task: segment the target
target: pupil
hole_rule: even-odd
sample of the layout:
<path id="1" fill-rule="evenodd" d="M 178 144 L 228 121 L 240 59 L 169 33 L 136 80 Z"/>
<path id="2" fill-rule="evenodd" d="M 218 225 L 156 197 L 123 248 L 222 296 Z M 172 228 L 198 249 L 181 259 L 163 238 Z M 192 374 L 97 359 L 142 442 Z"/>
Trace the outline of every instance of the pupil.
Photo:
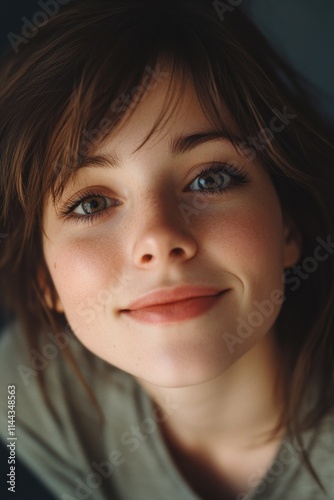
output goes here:
<path id="1" fill-rule="evenodd" d="M 91 209 L 98 208 L 98 202 L 95 200 L 94 200 L 90 202 L 91 208 Z"/>
<path id="2" fill-rule="evenodd" d="M 104 209 L 105 207 L 105 203 L 103 199 L 91 198 L 90 198 L 83 203 L 83 208 L 86 213 L 90 214 L 94 212 L 95 211 L 100 211 Z"/>
<path id="3" fill-rule="evenodd" d="M 208 184 L 211 185 L 215 183 L 214 179 L 211 177 L 210 176 L 207 180 Z"/>
<path id="4" fill-rule="evenodd" d="M 205 187 L 212 188 L 223 187 L 219 184 L 219 180 L 218 183 L 211 175 L 202 180 L 201 178 L 200 183 L 205 189 Z M 224 185 L 224 179 L 222 175 L 219 175 L 219 179 Z M 218 175 L 217 173 L 216 175 Z"/>

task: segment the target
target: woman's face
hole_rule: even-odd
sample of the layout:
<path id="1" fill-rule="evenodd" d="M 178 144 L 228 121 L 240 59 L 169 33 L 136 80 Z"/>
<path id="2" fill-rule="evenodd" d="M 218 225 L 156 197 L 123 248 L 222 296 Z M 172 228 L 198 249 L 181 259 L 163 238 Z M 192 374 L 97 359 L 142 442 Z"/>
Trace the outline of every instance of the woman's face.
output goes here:
<path id="1" fill-rule="evenodd" d="M 139 149 L 160 112 L 168 84 L 167 78 L 155 88 L 147 91 L 128 122 L 119 127 L 66 187 L 56 207 L 50 200 L 45 208 L 44 227 L 44 249 L 46 261 L 59 297 L 59 303 L 77 337 L 93 353 L 119 368 L 154 384 L 173 387 L 201 383 L 218 376 L 248 351 L 271 330 L 280 309 L 283 269 L 293 264 L 298 258 L 298 248 L 284 223 L 279 201 L 269 175 L 257 160 L 250 161 L 225 138 L 218 137 L 203 112 L 191 84 L 182 94 L 174 115 Z M 170 302 L 180 297 L 174 289 L 182 285 L 211 287 L 212 291 L 191 289 L 206 298 L 179 301 L 173 305 L 136 309 L 131 303 L 149 292 L 164 288 L 172 292 L 164 299 Z M 200 171 L 211 168 L 215 170 L 205 174 Z M 151 298 L 155 303 L 163 297 Z"/>

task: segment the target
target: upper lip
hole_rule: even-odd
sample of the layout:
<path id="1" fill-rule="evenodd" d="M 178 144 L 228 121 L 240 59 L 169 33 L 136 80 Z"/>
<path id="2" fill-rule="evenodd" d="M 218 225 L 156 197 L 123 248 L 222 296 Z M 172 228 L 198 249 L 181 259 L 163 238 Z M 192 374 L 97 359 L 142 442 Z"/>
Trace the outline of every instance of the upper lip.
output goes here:
<path id="1" fill-rule="evenodd" d="M 134 301 L 122 310 L 124 311 L 141 309 L 147 307 L 172 303 L 192 298 L 216 295 L 224 290 L 206 286 L 186 285 L 182 285 L 177 287 L 160 288 L 146 293 Z"/>

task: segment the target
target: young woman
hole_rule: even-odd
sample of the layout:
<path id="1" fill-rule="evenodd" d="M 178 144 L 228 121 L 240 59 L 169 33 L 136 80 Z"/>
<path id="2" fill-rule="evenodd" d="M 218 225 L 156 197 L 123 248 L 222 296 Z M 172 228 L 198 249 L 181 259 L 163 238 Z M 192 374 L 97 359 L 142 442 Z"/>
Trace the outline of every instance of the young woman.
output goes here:
<path id="1" fill-rule="evenodd" d="M 235 499 L 330 498 L 334 491 L 332 468 L 333 436 L 333 253 L 334 249 L 333 150 L 330 135 L 312 110 L 304 110 L 302 91 L 291 71 L 278 59 L 238 9 L 224 13 L 221 2 L 189 1 L 84 0 L 71 3 L 37 29 L 38 33 L 3 62 L 0 90 L 1 232 L 8 235 L 1 244 L 1 282 L 5 305 L 15 317 L 3 335 L 1 351 L 2 401 L 9 401 L 17 419 L 14 431 L 6 409 L 1 415 L 2 439 L 17 437 L 10 445 L 59 499 Z"/>

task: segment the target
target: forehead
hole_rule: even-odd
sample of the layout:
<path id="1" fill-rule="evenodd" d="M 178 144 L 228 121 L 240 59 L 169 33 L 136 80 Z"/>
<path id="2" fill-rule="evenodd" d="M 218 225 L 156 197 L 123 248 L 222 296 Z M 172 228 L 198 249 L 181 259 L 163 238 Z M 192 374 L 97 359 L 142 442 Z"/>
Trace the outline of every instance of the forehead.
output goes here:
<path id="1" fill-rule="evenodd" d="M 168 59 L 161 58 L 154 68 L 154 74 L 148 74 L 149 78 L 145 78 L 145 71 L 143 78 L 129 92 L 118 95 L 112 100 L 112 105 L 105 109 L 104 119 L 109 123 L 105 131 L 96 120 L 92 129 L 84 129 L 84 134 L 88 139 L 80 140 L 78 154 L 75 147 L 69 150 L 75 152 L 69 159 L 67 148 L 64 153 L 62 161 L 57 163 L 60 167 L 56 177 L 52 177 L 50 193 L 55 202 L 61 196 L 64 189 L 76 176 L 77 171 L 83 167 L 91 164 L 91 158 L 101 154 L 123 155 L 134 154 L 144 147 L 152 147 L 158 143 L 160 154 L 164 148 L 170 148 L 173 137 L 192 136 L 198 132 L 214 134 L 219 137 L 226 137 L 235 144 L 240 141 L 239 128 L 221 97 L 211 107 L 204 103 L 210 94 L 211 85 L 206 85 L 200 89 L 193 84 L 194 76 L 189 69 L 175 64 Z M 113 109 L 113 104 L 119 104 L 122 97 L 122 106 Z M 110 117 L 110 108 L 114 117 Z M 96 163 L 101 163 L 99 159 Z"/>
<path id="2" fill-rule="evenodd" d="M 96 151 L 113 146 L 119 151 L 125 150 L 134 154 L 145 146 L 152 147 L 158 143 L 162 146 L 173 146 L 173 137 L 180 137 L 200 131 L 214 132 L 215 126 L 203 108 L 190 76 L 182 79 L 172 75 L 167 65 L 164 71 L 164 78 L 147 86 L 143 85 L 136 88 L 135 100 L 136 104 L 134 110 L 129 107 L 121 121 L 116 127 L 95 150 Z M 238 126 L 226 107 L 222 102 L 221 117 L 225 126 L 234 136 L 238 136 Z"/>

